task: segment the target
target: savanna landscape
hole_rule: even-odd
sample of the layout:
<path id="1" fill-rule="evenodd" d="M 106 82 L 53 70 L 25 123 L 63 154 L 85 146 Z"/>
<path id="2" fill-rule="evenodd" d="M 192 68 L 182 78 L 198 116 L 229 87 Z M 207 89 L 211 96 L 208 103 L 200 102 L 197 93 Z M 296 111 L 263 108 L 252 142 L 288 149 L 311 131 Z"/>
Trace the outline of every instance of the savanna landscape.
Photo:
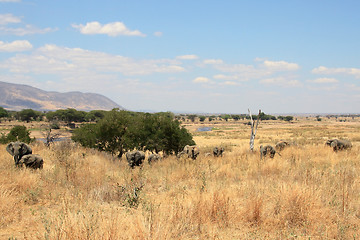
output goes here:
<path id="1" fill-rule="evenodd" d="M 54 142 L 48 147 L 39 141 L 30 144 L 34 153 L 40 154 L 44 160 L 43 169 L 16 168 L 11 155 L 5 151 L 6 144 L 0 145 L 0 239 L 7 239 L 360 239 L 360 159 L 359 154 L 360 118 L 345 118 L 344 122 L 337 118 L 322 118 L 322 122 L 313 117 L 297 117 L 292 121 L 261 121 L 257 130 L 254 153 L 249 150 L 249 141 L 251 129 L 246 120 L 232 121 L 192 122 L 186 121 L 181 124 L 189 130 L 201 152 L 196 160 L 168 156 L 150 165 L 145 161 L 142 167 L 130 168 L 124 157 L 120 159 L 110 154 L 86 148 L 69 141 Z M 274 144 L 281 139 L 297 142 L 272 158 L 260 159 L 259 146 L 263 144 Z M 350 139 L 354 146 L 349 150 L 335 152 L 323 143 L 330 138 Z M 41 137 L 40 122 L 26 123 L 13 122 L 0 124 L 2 133 L 17 124 L 26 124 L 32 136 Z M 226 148 L 223 157 L 208 156 L 216 145 Z M 196 131 L 203 126 L 210 127 L 211 131 Z"/>

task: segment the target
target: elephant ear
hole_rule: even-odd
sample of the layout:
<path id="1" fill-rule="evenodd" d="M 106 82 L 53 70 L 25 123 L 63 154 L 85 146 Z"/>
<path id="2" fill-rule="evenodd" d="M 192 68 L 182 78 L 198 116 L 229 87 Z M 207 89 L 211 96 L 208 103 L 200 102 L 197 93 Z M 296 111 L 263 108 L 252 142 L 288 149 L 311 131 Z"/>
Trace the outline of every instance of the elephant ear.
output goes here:
<path id="1" fill-rule="evenodd" d="M 7 146 L 6 148 L 7 152 L 13 156 L 14 156 L 14 147 L 13 146 L 14 142 L 10 142 Z"/>
<path id="2" fill-rule="evenodd" d="M 32 150 L 30 146 L 24 143 L 22 143 L 21 146 L 21 151 L 22 155 L 25 155 L 32 154 Z"/>
<path id="3" fill-rule="evenodd" d="M 337 142 L 336 141 L 332 141 L 330 145 L 332 147 L 336 147 L 337 146 Z"/>

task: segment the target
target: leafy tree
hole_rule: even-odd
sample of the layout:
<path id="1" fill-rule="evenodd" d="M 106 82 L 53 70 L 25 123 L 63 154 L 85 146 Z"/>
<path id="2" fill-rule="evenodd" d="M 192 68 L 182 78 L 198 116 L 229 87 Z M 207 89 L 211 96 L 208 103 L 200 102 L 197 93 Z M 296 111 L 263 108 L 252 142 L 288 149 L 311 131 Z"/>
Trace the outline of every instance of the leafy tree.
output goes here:
<path id="1" fill-rule="evenodd" d="M 33 109 L 25 109 L 18 112 L 17 113 L 15 117 L 19 120 L 28 122 L 36 120 L 36 119 L 41 117 L 43 115 L 42 113 L 38 111 L 34 111 Z"/>
<path id="2" fill-rule="evenodd" d="M 188 115 L 188 119 L 192 120 L 190 121 L 193 122 L 194 122 L 197 116 L 198 115 L 190 114 L 192 115 Z"/>
<path id="3" fill-rule="evenodd" d="M 35 140 L 30 138 L 30 133 L 25 126 L 14 126 L 10 131 L 8 135 L 6 136 L 6 140 L 7 142 L 20 141 L 27 143 L 29 143 Z"/>
<path id="4" fill-rule="evenodd" d="M 86 124 L 82 126 L 74 131 L 72 139 L 80 143 L 84 146 L 98 149 L 102 151 L 107 151 L 120 156 L 126 151 L 134 149 L 147 150 L 155 152 L 163 151 L 169 154 L 173 152 L 177 153 L 182 150 L 185 145 L 190 144 L 194 144 L 192 137 L 185 128 L 180 128 L 180 122 L 174 119 L 173 113 L 159 113 L 155 114 L 127 112 L 127 111 L 112 110 L 106 114 L 104 118 L 100 120 L 95 124 Z"/>
<path id="5" fill-rule="evenodd" d="M 0 107 L 0 118 L 7 117 L 9 117 L 9 114 L 7 110 L 6 110 L 2 107 Z"/>
<path id="6" fill-rule="evenodd" d="M 58 120 L 64 121 L 68 123 L 69 124 L 73 122 L 85 122 L 85 118 L 87 114 L 86 112 L 82 111 L 78 111 L 75 109 L 74 109 L 71 108 L 63 110 L 65 109 L 56 110 L 55 112 L 50 112 L 46 113 L 46 117 L 49 121 Z"/>
<path id="7" fill-rule="evenodd" d="M 225 120 L 226 121 L 227 121 L 232 118 L 231 117 L 229 114 L 223 114 L 225 115 L 221 115 L 221 118 Z"/>
<path id="8" fill-rule="evenodd" d="M 206 118 L 205 116 L 200 116 L 199 118 L 200 122 L 204 122 Z"/>
<path id="9" fill-rule="evenodd" d="M 85 119 L 87 122 L 94 121 L 96 122 L 105 117 L 106 111 L 102 110 L 93 110 L 87 113 L 86 114 Z"/>
<path id="10" fill-rule="evenodd" d="M 293 116 L 280 116 L 277 118 L 284 121 L 288 121 L 289 122 L 293 120 Z"/>
<path id="11" fill-rule="evenodd" d="M 235 120 L 236 121 L 237 121 L 241 119 L 240 115 L 231 115 L 231 118 Z"/>

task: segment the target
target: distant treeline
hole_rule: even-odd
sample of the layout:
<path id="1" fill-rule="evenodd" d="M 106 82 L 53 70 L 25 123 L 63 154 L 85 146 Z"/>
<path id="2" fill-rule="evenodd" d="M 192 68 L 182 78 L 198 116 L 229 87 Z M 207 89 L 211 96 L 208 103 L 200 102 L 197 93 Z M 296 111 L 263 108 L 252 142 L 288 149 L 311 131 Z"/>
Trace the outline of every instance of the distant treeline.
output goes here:
<path id="1" fill-rule="evenodd" d="M 54 111 L 44 112 L 37 111 L 30 109 L 26 109 L 19 111 L 8 111 L 1 107 L 0 108 L 0 118 L 5 118 L 28 122 L 33 121 L 40 121 L 44 120 L 51 121 L 63 121 L 69 123 L 97 122 L 105 116 L 108 111 L 100 110 L 95 110 L 87 112 L 85 111 L 79 111 L 75 109 L 63 109 Z M 184 121 L 188 119 L 193 122 L 196 120 L 202 122 L 206 120 L 210 121 L 219 120 L 223 120 L 227 121 L 231 119 L 235 121 L 242 120 L 250 120 L 250 116 L 246 114 L 226 114 L 205 116 L 201 115 L 191 114 L 182 114 L 178 115 L 174 115 L 174 118 L 178 120 Z M 263 111 L 260 115 L 260 120 L 277 120 L 292 121 L 294 117 L 290 116 L 276 116 L 265 114 Z M 252 115 L 253 119 L 256 120 L 259 115 Z"/>

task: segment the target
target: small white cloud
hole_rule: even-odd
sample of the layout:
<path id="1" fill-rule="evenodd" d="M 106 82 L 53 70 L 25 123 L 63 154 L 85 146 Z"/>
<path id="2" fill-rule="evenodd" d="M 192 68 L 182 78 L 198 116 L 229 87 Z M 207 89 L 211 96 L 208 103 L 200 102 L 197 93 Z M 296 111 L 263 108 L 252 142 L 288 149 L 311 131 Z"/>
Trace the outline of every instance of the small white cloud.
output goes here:
<path id="1" fill-rule="evenodd" d="M 288 80 L 282 77 L 277 77 L 279 78 L 271 78 L 260 80 L 260 83 L 263 84 L 270 85 L 274 85 L 284 87 L 299 87 L 303 85 L 297 80 Z"/>
<path id="2" fill-rule="evenodd" d="M 219 59 L 207 59 L 202 62 L 205 64 L 223 64 L 223 60 Z"/>
<path id="3" fill-rule="evenodd" d="M 177 56 L 176 59 L 183 60 L 194 60 L 200 58 L 196 55 L 183 55 L 181 56 Z"/>
<path id="4" fill-rule="evenodd" d="M 162 32 L 158 31 L 156 32 L 154 32 L 154 36 L 159 37 L 160 37 L 164 34 Z"/>
<path id="5" fill-rule="evenodd" d="M 264 66 L 269 69 L 273 70 L 284 71 L 292 71 L 297 70 L 299 69 L 299 65 L 295 63 L 290 63 L 283 61 L 271 61 L 265 60 L 264 62 Z"/>
<path id="6" fill-rule="evenodd" d="M 138 36 L 145 37 L 146 35 L 137 30 L 130 30 L 126 27 L 124 23 L 120 22 L 114 22 L 106 24 L 103 25 L 96 21 L 94 21 L 86 24 L 85 26 L 81 24 L 79 25 L 73 24 L 72 27 L 79 29 L 82 34 L 106 34 L 106 35 L 114 37 L 119 35 L 130 36 Z"/>
<path id="7" fill-rule="evenodd" d="M 26 40 L 19 40 L 8 43 L 7 43 L 0 41 L 0 52 L 18 52 L 31 50 L 33 46 L 32 47 L 31 43 Z"/>
<path id="8" fill-rule="evenodd" d="M 0 25 L 6 25 L 12 23 L 20 23 L 21 21 L 22 20 L 18 17 L 14 16 L 11 14 L 0 14 Z"/>
<path id="9" fill-rule="evenodd" d="M 339 81 L 337 79 L 333 78 L 319 78 L 314 80 L 310 80 L 307 82 L 318 83 L 338 83 Z"/>
<path id="10" fill-rule="evenodd" d="M 328 68 L 323 66 L 319 66 L 321 67 L 315 68 L 312 71 L 312 73 L 317 74 L 328 74 L 326 75 L 341 74 L 352 75 L 356 77 L 356 78 L 360 78 L 360 69 L 358 68 Z"/>
<path id="11" fill-rule="evenodd" d="M 210 82 L 210 79 L 209 79 L 205 77 L 198 77 L 194 79 L 193 82 L 196 83 L 206 83 Z"/>
<path id="12" fill-rule="evenodd" d="M 218 74 L 213 76 L 214 79 L 229 80 L 238 80 L 239 77 L 235 75 L 230 75 Z"/>
<path id="13" fill-rule="evenodd" d="M 226 82 L 220 84 L 225 85 L 234 86 L 241 85 L 237 82 L 231 81 L 224 81 Z"/>

